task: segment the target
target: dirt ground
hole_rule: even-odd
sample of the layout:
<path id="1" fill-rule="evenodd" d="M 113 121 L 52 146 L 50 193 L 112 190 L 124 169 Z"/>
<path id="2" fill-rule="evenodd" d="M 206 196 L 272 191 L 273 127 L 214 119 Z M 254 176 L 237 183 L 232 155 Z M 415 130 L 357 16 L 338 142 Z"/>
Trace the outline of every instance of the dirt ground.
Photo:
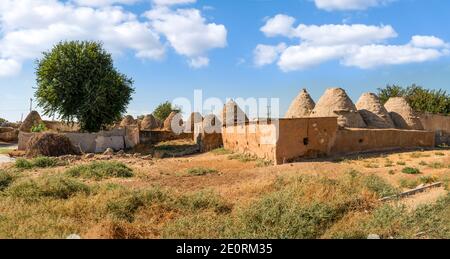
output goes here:
<path id="1" fill-rule="evenodd" d="M 139 189 L 154 186 L 167 187 L 179 192 L 197 191 L 207 189 L 213 190 L 230 200 L 237 201 L 245 201 L 262 193 L 278 176 L 290 176 L 301 175 L 324 176 L 328 178 L 335 178 L 348 171 L 355 170 L 363 174 L 376 174 L 395 187 L 400 187 L 402 181 L 418 181 L 425 177 L 439 181 L 446 181 L 450 176 L 450 150 L 419 150 L 415 151 L 370 154 L 350 157 L 342 157 L 323 160 L 308 160 L 301 162 L 276 166 L 266 166 L 262 167 L 255 161 L 243 162 L 238 160 L 230 159 L 230 154 L 217 154 L 213 152 L 198 154 L 180 158 L 153 159 L 149 160 L 140 158 L 128 157 L 113 157 L 112 159 L 122 162 L 134 170 L 137 176 L 129 179 L 112 179 L 108 181 Z M 67 166 L 55 169 L 62 171 L 72 166 L 98 160 L 112 160 L 108 157 L 98 155 L 93 158 L 70 162 Z M 199 168 L 214 169 L 217 173 L 200 176 L 192 176 L 187 173 L 188 169 Z M 407 167 L 420 169 L 420 174 L 414 175 L 405 174 L 401 171 Z M 47 169 L 38 169 L 28 172 L 36 176 Z M 445 195 L 446 191 L 442 189 L 437 196 Z M 0 164 L 0 168 L 12 166 L 10 164 Z M 423 202 L 425 193 L 417 196 Z M 430 195 L 436 196 L 436 190 L 432 190 Z M 402 188 L 406 190 L 411 188 Z"/>

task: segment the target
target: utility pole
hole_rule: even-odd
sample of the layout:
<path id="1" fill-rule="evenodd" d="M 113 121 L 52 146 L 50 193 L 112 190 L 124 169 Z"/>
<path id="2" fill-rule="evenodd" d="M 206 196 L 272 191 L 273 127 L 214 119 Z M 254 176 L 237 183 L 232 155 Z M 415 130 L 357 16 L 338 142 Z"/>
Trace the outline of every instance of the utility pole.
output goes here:
<path id="1" fill-rule="evenodd" d="M 33 100 L 34 99 L 30 98 L 30 114 L 32 110 L 32 109 L 33 105 L 32 107 Z"/>
<path id="2" fill-rule="evenodd" d="M 267 119 L 271 119 L 271 105 L 270 102 L 267 106 Z"/>

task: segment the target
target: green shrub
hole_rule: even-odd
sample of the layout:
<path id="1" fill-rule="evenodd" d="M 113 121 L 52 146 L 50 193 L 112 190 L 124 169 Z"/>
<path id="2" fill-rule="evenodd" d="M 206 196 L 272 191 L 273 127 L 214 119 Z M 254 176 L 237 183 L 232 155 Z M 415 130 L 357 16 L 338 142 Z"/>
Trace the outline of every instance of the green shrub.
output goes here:
<path id="1" fill-rule="evenodd" d="M 124 164 L 119 162 L 94 162 L 87 165 L 80 165 L 72 168 L 66 171 L 66 174 L 72 177 L 79 177 L 89 179 L 94 179 L 98 180 L 110 178 L 126 178 L 133 177 L 134 175 L 132 170 Z"/>
<path id="2" fill-rule="evenodd" d="M 88 194 L 90 193 L 90 187 L 80 182 L 73 179 L 59 176 L 50 176 L 48 177 L 42 177 L 36 180 L 29 180 L 21 182 L 15 183 L 5 190 L 9 196 L 17 198 L 22 198 L 26 200 L 35 200 L 39 198 L 45 197 L 59 199 L 67 199 L 79 193 Z"/>
<path id="3" fill-rule="evenodd" d="M 397 164 L 397 165 L 401 165 L 402 166 L 406 165 L 406 162 L 402 161 L 398 161 Z"/>
<path id="4" fill-rule="evenodd" d="M 46 168 L 54 167 L 58 165 L 58 161 L 56 158 L 44 157 L 36 157 L 38 158 L 34 158 L 31 163 L 32 163 L 33 167 Z"/>
<path id="5" fill-rule="evenodd" d="M 407 167 L 403 169 L 402 171 L 403 172 L 401 173 L 414 175 L 421 174 L 421 171 L 419 169 L 410 167 Z"/>
<path id="6" fill-rule="evenodd" d="M 257 161 L 257 159 L 256 157 L 249 154 L 231 154 L 233 155 L 229 155 L 228 158 L 230 160 L 237 160 L 244 163 Z"/>
<path id="7" fill-rule="evenodd" d="M 31 131 L 31 132 L 35 133 L 39 133 L 42 132 L 47 131 L 47 127 L 46 127 L 45 123 L 41 122 L 39 124 L 35 125 L 32 126 Z"/>
<path id="8" fill-rule="evenodd" d="M 175 206 L 181 209 L 190 211 L 194 212 L 207 209 L 213 209 L 217 213 L 222 213 L 222 214 L 231 212 L 231 205 L 223 201 L 219 196 L 214 193 L 210 191 L 201 191 L 190 194 L 184 195 L 178 198 L 175 202 Z"/>
<path id="9" fill-rule="evenodd" d="M 210 174 L 217 174 L 218 172 L 217 170 L 213 169 L 198 167 L 196 168 L 192 168 L 187 170 L 187 174 L 193 176 L 202 176 Z"/>
<path id="10" fill-rule="evenodd" d="M 419 182 L 417 180 L 413 179 L 401 179 L 400 182 L 400 186 L 403 188 L 411 189 L 416 188 L 419 184 Z"/>
<path id="11" fill-rule="evenodd" d="M 17 158 L 19 159 L 16 159 L 15 163 L 15 167 L 21 169 L 30 169 L 34 166 L 33 165 L 29 160 L 21 158 Z"/>
<path id="12" fill-rule="evenodd" d="M 390 196 L 394 195 L 398 193 L 398 190 L 389 184 L 387 183 L 381 178 L 375 175 L 371 175 L 366 177 L 363 179 L 363 184 L 371 191 L 377 194 L 380 198 L 383 197 Z"/>
<path id="13" fill-rule="evenodd" d="M 46 168 L 55 167 L 59 165 L 59 161 L 55 158 L 45 157 L 36 157 L 36 158 L 29 160 L 22 158 L 17 159 L 15 163 L 15 167 L 21 169 L 29 169 L 37 167 L 38 168 Z"/>
<path id="14" fill-rule="evenodd" d="M 107 204 L 107 210 L 115 219 L 124 220 L 131 222 L 134 221 L 134 215 L 137 210 L 141 207 L 145 205 L 145 201 L 144 196 L 140 193 L 137 192 L 130 195 L 121 198 L 116 200 L 109 201 Z"/>
<path id="15" fill-rule="evenodd" d="M 12 184 L 15 179 L 15 176 L 11 173 L 7 171 L 1 170 L 0 171 L 0 191 L 2 191 L 7 188 L 10 184 Z"/>

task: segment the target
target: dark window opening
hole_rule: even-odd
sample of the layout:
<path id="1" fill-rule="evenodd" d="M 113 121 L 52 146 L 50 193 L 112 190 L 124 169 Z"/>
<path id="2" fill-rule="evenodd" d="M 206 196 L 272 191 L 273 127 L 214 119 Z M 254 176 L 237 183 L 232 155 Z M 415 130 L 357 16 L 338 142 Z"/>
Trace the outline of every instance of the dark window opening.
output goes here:
<path id="1" fill-rule="evenodd" d="M 304 137 L 303 142 L 305 146 L 309 145 L 309 138 L 305 138 Z"/>
<path id="2" fill-rule="evenodd" d="M 365 140 L 361 139 L 360 138 L 359 143 L 363 143 L 364 141 Z"/>

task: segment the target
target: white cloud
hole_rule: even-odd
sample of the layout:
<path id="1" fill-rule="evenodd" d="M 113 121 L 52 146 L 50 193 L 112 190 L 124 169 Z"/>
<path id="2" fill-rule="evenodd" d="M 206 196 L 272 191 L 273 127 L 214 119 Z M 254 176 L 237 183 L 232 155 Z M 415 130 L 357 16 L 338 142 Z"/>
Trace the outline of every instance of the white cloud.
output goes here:
<path id="1" fill-rule="evenodd" d="M 279 57 L 279 56 L 286 48 L 286 44 L 284 43 L 280 43 L 280 44 L 276 46 L 264 45 L 260 44 L 255 48 L 254 53 L 254 62 L 256 66 L 262 66 L 266 65 L 271 64 L 276 61 Z"/>
<path id="2" fill-rule="evenodd" d="M 196 2 L 196 0 L 153 0 L 153 3 L 157 5 L 162 5 L 167 6 L 172 5 L 187 4 L 191 4 Z"/>
<path id="3" fill-rule="evenodd" d="M 365 10 L 371 7 L 374 7 L 386 4 L 392 1 L 393 0 L 314 0 L 315 4 L 317 8 L 322 9 L 329 11 L 333 11 L 356 10 Z"/>
<path id="4" fill-rule="evenodd" d="M 321 45 L 340 44 L 350 43 L 354 44 L 358 43 L 358 44 L 378 42 L 398 36 L 397 34 L 391 26 L 372 26 L 360 24 L 355 24 L 351 25 L 343 24 L 336 25 L 332 24 L 318 26 L 301 24 L 294 28 L 295 18 L 285 15 L 280 14 L 268 20 L 261 30 L 267 37 L 271 37 L 282 36 L 290 38 L 298 38 L 305 42 Z"/>
<path id="5" fill-rule="evenodd" d="M 143 0 L 73 0 L 73 2 L 79 5 L 86 6 L 98 7 L 101 6 L 108 6 L 116 4 L 123 4 L 128 5 L 136 3 L 141 1 Z"/>
<path id="6" fill-rule="evenodd" d="M 196 69 L 208 66 L 209 64 L 209 58 L 205 57 L 197 57 L 195 58 L 191 58 L 193 59 L 189 60 L 189 64 L 191 67 Z"/>
<path id="7" fill-rule="evenodd" d="M 441 39 L 434 36 L 421 36 L 417 35 L 412 37 L 411 44 L 413 46 L 421 48 L 437 48 L 446 46 L 446 43 Z"/>
<path id="8" fill-rule="evenodd" d="M 208 64 L 206 52 L 211 49 L 225 46 L 227 34 L 224 25 L 207 24 L 198 9 L 181 9 L 173 10 L 163 5 L 169 5 L 182 3 L 186 4 L 196 2 L 192 0 L 154 0 L 158 5 L 153 7 L 149 13 L 153 12 L 155 16 L 147 20 L 138 20 L 138 15 L 124 9 L 119 5 L 136 3 L 142 0 L 73 0 L 69 1 L 47 0 L 0 0 L 0 7 L 0 77 L 19 73 L 23 62 L 39 58 L 42 52 L 51 48 L 54 44 L 64 40 L 89 40 L 102 41 L 107 49 L 116 55 L 132 50 L 137 58 L 159 60 L 165 56 L 167 45 L 162 36 L 166 37 L 177 53 L 188 57 L 190 61 L 194 66 L 200 67 Z M 192 63 L 192 59 L 198 59 Z"/>
<path id="9" fill-rule="evenodd" d="M 366 46 L 363 46 L 359 48 L 353 53 L 347 56 L 343 61 L 344 64 L 348 66 L 354 66 L 365 69 L 385 65 L 396 65 L 412 63 L 417 63 L 434 60 L 444 55 L 444 53 L 436 49 L 432 49 L 420 48 L 407 45 L 401 45 L 397 46 L 393 45 L 370 45 Z"/>
<path id="10" fill-rule="evenodd" d="M 301 43 L 291 46 L 287 46 L 282 43 L 284 47 L 280 48 L 273 46 L 258 44 L 254 51 L 254 62 L 256 66 L 268 65 L 276 62 L 280 69 L 286 72 L 306 69 L 330 61 L 336 60 L 346 66 L 352 66 L 364 69 L 372 68 L 384 65 L 398 65 L 402 64 L 424 62 L 437 59 L 442 56 L 450 54 L 450 45 L 443 40 L 434 36 L 426 36 L 416 35 L 412 37 L 411 41 L 403 45 L 389 45 L 385 43 L 388 39 L 397 37 L 395 30 L 390 26 L 382 25 L 378 26 L 358 24 L 349 25 L 345 24 L 307 25 L 301 24 L 295 27 L 295 18 L 284 15 L 278 15 L 268 20 L 261 30 L 267 37 L 281 36 L 298 39 Z"/>
<path id="11" fill-rule="evenodd" d="M 21 64 L 18 62 L 14 60 L 10 59 L 0 59 L 0 77 L 11 76 L 15 75 L 19 73 L 21 69 Z"/>
<path id="12" fill-rule="evenodd" d="M 149 20 L 153 28 L 159 33 L 165 36 L 165 37 L 178 54 L 183 55 L 191 59 L 203 58 L 201 64 L 207 65 L 204 58 L 206 52 L 215 48 L 224 48 L 227 44 L 227 31 L 224 25 L 220 25 L 215 23 L 207 23 L 205 18 L 201 14 L 199 10 L 195 9 L 179 9 L 173 10 L 166 7 L 157 7 L 144 14 Z M 195 64 L 199 62 L 191 62 L 191 64 Z"/>

